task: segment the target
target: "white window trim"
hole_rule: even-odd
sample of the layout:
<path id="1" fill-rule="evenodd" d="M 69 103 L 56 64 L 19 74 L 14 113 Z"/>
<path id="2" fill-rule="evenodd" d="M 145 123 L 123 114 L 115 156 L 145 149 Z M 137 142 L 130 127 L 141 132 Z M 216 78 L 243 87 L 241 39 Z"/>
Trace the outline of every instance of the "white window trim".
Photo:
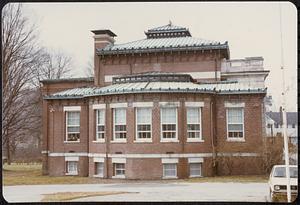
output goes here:
<path id="1" fill-rule="evenodd" d="M 141 108 L 139 107 L 144 108 L 152 108 L 153 106 L 153 102 L 133 102 L 132 105 L 132 107 L 136 107 Z"/>
<path id="2" fill-rule="evenodd" d="M 178 178 L 177 173 L 178 175 L 177 170 L 177 163 L 164 163 L 163 166 L 163 177 L 161 178 L 166 179 L 177 179 Z M 164 165 L 167 164 L 175 164 L 175 176 L 164 176 L 165 170 L 165 166 Z"/>
<path id="3" fill-rule="evenodd" d="M 245 103 L 243 102 L 225 102 L 225 107 L 228 108 L 244 108 L 245 107 Z"/>
<path id="4" fill-rule="evenodd" d="M 159 102 L 159 106 L 162 107 L 179 107 L 180 106 L 180 102 Z"/>
<path id="5" fill-rule="evenodd" d="M 106 109 L 106 104 L 93 104 L 92 107 L 92 109 L 95 109 L 93 110 L 98 109 Z"/>
<path id="6" fill-rule="evenodd" d="M 64 111 L 65 123 L 65 139 L 64 143 L 80 143 L 80 122 L 81 118 L 80 120 L 81 116 L 80 117 L 81 113 L 80 110 L 81 109 L 77 110 L 70 110 Z M 75 127 L 79 127 L 79 132 L 68 132 L 68 112 L 79 112 L 79 126 L 72 126 Z M 75 141 L 69 141 L 68 138 L 68 134 L 71 133 L 79 133 L 79 140 Z M 77 107 L 77 108 L 78 109 L 78 108 L 79 107 L 79 108 L 81 107 L 80 106 L 72 106 L 72 107 Z M 70 108 L 71 106 L 69 107 L 67 108 Z"/>
<path id="7" fill-rule="evenodd" d="M 95 140 L 92 142 L 105 142 L 106 132 L 106 128 L 105 124 L 106 120 L 105 121 L 106 117 L 106 114 L 105 109 L 101 108 L 103 109 L 95 109 L 96 113 L 96 133 Z M 104 112 L 104 124 L 98 124 L 98 112 L 99 110 Z M 98 126 L 104 126 L 104 131 L 102 132 L 98 132 Z M 104 138 L 98 138 L 98 133 L 102 133 L 104 134 Z"/>
<path id="8" fill-rule="evenodd" d="M 188 135 L 189 137 L 188 132 L 189 134 L 188 126 L 187 127 L 186 134 L 187 132 L 187 142 L 204 142 L 202 134 L 202 107 L 195 107 L 197 106 L 191 108 L 198 108 L 199 110 L 199 116 L 200 114 L 199 118 L 200 124 L 199 122 L 200 127 L 200 131 L 199 132 L 200 138 L 189 138 Z M 187 107 L 186 112 L 186 118 L 187 116 L 187 109 L 192 107 L 189 107 L 191 106 Z M 186 124 L 188 125 L 188 123 Z"/>
<path id="9" fill-rule="evenodd" d="M 161 137 L 160 135 L 161 140 L 160 138 L 161 141 L 159 142 L 179 142 L 178 137 L 178 111 L 177 107 L 174 107 L 176 111 L 175 110 L 176 118 L 176 128 L 175 132 L 176 132 L 175 138 L 168 139 L 164 139 L 163 136 L 163 128 L 162 124 L 163 126 L 162 120 L 162 108 L 164 108 L 166 107 L 162 107 L 161 109 L 160 107 L 160 131 Z"/>
<path id="10" fill-rule="evenodd" d="M 126 125 L 127 119 L 127 109 L 124 107 L 118 107 L 114 108 L 113 109 L 113 141 L 112 139 L 111 143 L 126 143 L 127 141 L 127 123 Z M 121 138 L 122 139 L 117 139 L 116 136 L 115 125 L 116 127 L 115 120 L 115 113 L 116 108 L 123 108 L 125 109 L 125 123 L 119 124 L 116 125 L 125 125 L 126 129 L 126 137 L 125 139 Z"/>
<path id="11" fill-rule="evenodd" d="M 149 124 L 140 123 L 138 124 L 137 119 L 138 119 L 137 116 L 137 109 L 133 110 L 135 111 L 135 136 L 136 134 L 134 142 L 152 142 L 152 112 L 152 108 L 150 108 L 150 134 L 151 137 L 149 138 L 139 138 L 138 135 L 138 125 L 145 125 L 149 125 Z M 135 107 L 138 108 L 148 108 L 150 107 Z M 146 133 L 149 133 L 147 130 Z"/>
<path id="12" fill-rule="evenodd" d="M 63 111 L 81 111 L 81 106 L 64 106 L 63 109 Z"/>
<path id="13" fill-rule="evenodd" d="M 110 108 L 127 108 L 128 107 L 128 103 L 111 103 L 110 106 Z"/>
<path id="14" fill-rule="evenodd" d="M 226 107 L 226 129 L 227 137 L 227 141 L 232 142 L 245 142 L 245 137 L 244 122 L 244 107 Z M 243 137 L 241 138 L 235 138 L 229 137 L 228 122 L 228 108 L 238 108 L 242 109 L 242 118 L 243 124 L 242 122 L 243 127 L 242 125 L 243 129 Z M 233 124 L 235 123 L 230 123 Z M 238 124 L 240 124 L 239 122 Z"/>
<path id="15" fill-rule="evenodd" d="M 204 102 L 185 102 L 185 107 L 204 107 Z"/>

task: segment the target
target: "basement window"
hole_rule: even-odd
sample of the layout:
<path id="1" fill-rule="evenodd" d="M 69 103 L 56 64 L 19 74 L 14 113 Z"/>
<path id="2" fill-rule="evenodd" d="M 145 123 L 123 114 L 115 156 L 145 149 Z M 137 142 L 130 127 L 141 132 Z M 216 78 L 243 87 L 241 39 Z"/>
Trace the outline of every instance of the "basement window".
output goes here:
<path id="1" fill-rule="evenodd" d="M 164 164 L 163 165 L 163 178 L 176 178 L 177 176 L 177 164 L 175 163 L 166 163 Z"/>
<path id="2" fill-rule="evenodd" d="M 65 162 L 67 163 L 67 175 L 78 175 L 78 162 L 76 161 L 69 161 Z"/>
<path id="3" fill-rule="evenodd" d="M 244 140 L 244 109 L 242 108 L 227 108 L 227 139 L 230 140 Z"/>
<path id="4" fill-rule="evenodd" d="M 201 177 L 202 175 L 201 171 L 202 165 L 202 163 L 190 163 L 190 177 Z"/>
<path id="5" fill-rule="evenodd" d="M 79 142 L 80 138 L 80 112 L 78 111 L 67 111 L 66 114 L 66 141 L 73 142 Z"/>
<path id="6" fill-rule="evenodd" d="M 125 163 L 114 163 L 114 176 L 117 177 L 121 178 L 125 177 Z"/>
<path id="7" fill-rule="evenodd" d="M 104 163 L 102 162 L 95 162 L 95 175 L 99 177 L 103 177 L 104 169 Z"/>

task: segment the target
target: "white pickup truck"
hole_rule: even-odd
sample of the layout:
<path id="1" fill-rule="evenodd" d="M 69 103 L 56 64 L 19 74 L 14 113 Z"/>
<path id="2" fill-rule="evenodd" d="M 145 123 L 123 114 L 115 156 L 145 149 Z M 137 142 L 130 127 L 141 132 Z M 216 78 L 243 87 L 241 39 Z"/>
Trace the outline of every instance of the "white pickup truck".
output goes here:
<path id="1" fill-rule="evenodd" d="M 269 180 L 268 182 L 270 190 L 270 200 L 273 201 L 275 197 L 280 196 L 281 196 L 285 197 L 287 193 L 287 183 L 286 170 L 286 166 L 284 165 L 274 165 L 270 174 Z M 290 174 L 290 181 L 291 193 L 293 199 L 298 193 L 298 169 L 296 165 L 291 165 L 289 166 Z"/>

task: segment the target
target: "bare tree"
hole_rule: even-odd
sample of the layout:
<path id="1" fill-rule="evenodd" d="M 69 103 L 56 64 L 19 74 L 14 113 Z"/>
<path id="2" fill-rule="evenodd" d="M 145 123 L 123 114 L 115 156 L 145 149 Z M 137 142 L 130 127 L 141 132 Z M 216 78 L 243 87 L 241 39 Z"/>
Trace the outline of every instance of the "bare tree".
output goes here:
<path id="1" fill-rule="evenodd" d="M 22 11 L 22 6 L 19 4 L 7 4 L 3 9 L 1 26 L 2 24 L 2 57 L 3 79 L 3 108 L 2 123 L 3 121 L 2 130 L 2 145 L 6 147 L 7 160 L 10 164 L 11 156 L 11 148 L 15 147 L 16 139 L 22 136 L 23 131 L 30 127 L 29 118 L 25 111 L 30 110 L 31 103 L 23 100 L 28 94 L 29 86 L 30 88 L 29 82 L 34 70 L 38 67 L 37 62 L 40 56 L 39 54 L 41 50 L 36 43 L 36 38 L 34 26 L 29 26 L 28 19 L 23 16 Z"/>
<path id="2" fill-rule="evenodd" d="M 93 57 L 90 57 L 90 60 L 89 60 L 85 69 L 85 76 L 88 77 L 93 77 L 94 75 L 94 61 Z"/>

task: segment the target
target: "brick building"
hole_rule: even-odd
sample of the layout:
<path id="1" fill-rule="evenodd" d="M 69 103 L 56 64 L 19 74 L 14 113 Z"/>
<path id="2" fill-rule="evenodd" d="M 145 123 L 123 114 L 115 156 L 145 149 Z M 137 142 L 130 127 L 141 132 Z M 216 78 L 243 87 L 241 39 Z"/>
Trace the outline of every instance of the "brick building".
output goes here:
<path id="1" fill-rule="evenodd" d="M 51 80 L 43 80 L 44 97 L 43 106 L 43 172 L 53 176 L 70 175 L 111 178 L 144 179 L 179 178 L 210 176 L 218 174 L 260 174 L 260 155 L 264 125 L 264 98 L 267 91 L 262 84 L 257 85 L 232 80 L 227 71 L 230 58 L 228 44 L 191 37 L 189 29 L 170 24 L 145 31 L 146 39 L 115 45 L 115 34 L 109 30 L 94 30 L 95 55 L 94 60 L 95 78 L 86 78 Z M 268 74 L 258 71 L 256 75 L 265 76 Z M 226 71 L 222 72 L 223 63 L 227 64 Z M 242 75 L 240 69 L 237 74 Z"/>

